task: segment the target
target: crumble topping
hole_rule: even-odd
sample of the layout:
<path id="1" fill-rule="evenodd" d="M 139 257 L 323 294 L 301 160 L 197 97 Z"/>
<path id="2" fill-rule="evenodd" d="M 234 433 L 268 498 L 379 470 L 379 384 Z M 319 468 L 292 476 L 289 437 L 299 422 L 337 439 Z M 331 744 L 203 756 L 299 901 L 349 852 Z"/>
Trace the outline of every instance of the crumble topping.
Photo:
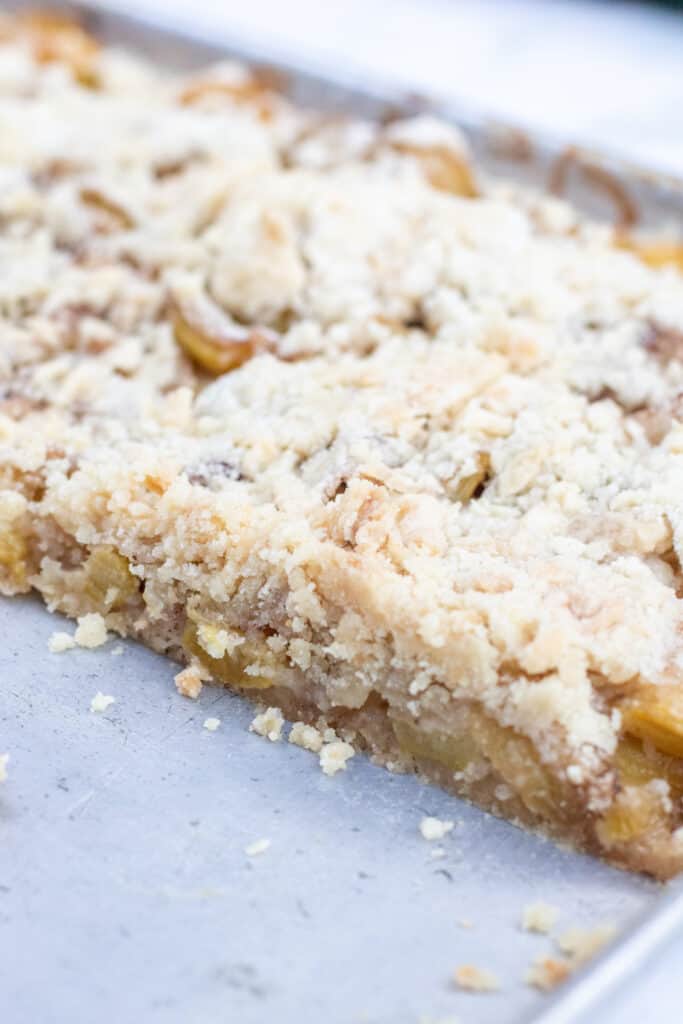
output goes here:
<path id="1" fill-rule="evenodd" d="M 98 691 L 91 701 L 90 706 L 91 712 L 100 713 L 106 711 L 111 705 L 115 703 L 116 698 L 110 695 L 106 695 Z"/>
<path id="2" fill-rule="evenodd" d="M 494 972 L 468 964 L 457 967 L 454 972 L 453 979 L 457 987 L 470 992 L 487 993 L 500 990 L 500 983 Z"/>
<path id="3" fill-rule="evenodd" d="M 523 908 L 521 923 L 523 930 L 545 934 L 549 933 L 555 924 L 559 915 L 559 908 L 550 904 L 542 902 L 537 902 L 529 904 Z"/>
<path id="4" fill-rule="evenodd" d="M 332 776 L 346 769 L 348 760 L 356 754 L 352 745 L 342 740 L 334 740 L 323 745 L 319 755 L 319 761 L 321 769 L 325 775 Z"/>
<path id="5" fill-rule="evenodd" d="M 203 724 L 203 728 L 211 732 L 215 732 L 219 727 L 221 723 L 221 719 L 214 717 L 209 717 L 205 719 Z"/>
<path id="6" fill-rule="evenodd" d="M 264 711 L 256 715 L 250 725 L 249 730 L 273 742 L 277 742 L 281 739 L 284 722 L 284 718 L 280 709 L 276 707 L 269 707 Z"/>
<path id="7" fill-rule="evenodd" d="M 209 678 L 251 692 L 261 702 L 330 717 L 337 729 L 293 727 L 291 741 L 315 750 L 327 774 L 345 767 L 354 735 L 383 762 L 420 770 L 495 810 L 666 878 L 681 861 L 681 727 L 683 488 L 683 285 L 681 276 L 564 205 L 476 172 L 460 134 L 428 117 L 386 124 L 328 120 L 298 109 L 233 61 L 189 75 L 170 73 L 96 47 L 24 29 L 4 33 L 0 53 L 0 320 L 0 589 L 9 594 L 39 589 L 49 606 L 79 620 L 73 642 L 96 647 L 113 630 L 191 663 L 175 677 L 180 692 L 195 699 Z"/>
<path id="8" fill-rule="evenodd" d="M 427 816 L 420 821 L 419 829 L 423 838 L 429 841 L 442 840 L 454 827 L 454 822 L 450 820 L 442 820 L 435 817 Z"/>

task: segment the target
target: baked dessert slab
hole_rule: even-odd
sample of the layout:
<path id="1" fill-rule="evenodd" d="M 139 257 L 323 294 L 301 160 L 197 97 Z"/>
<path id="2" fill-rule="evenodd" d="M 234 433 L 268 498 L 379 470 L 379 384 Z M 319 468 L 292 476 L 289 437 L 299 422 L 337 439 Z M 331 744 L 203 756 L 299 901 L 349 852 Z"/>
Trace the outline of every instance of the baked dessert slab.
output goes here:
<path id="1" fill-rule="evenodd" d="M 456 131 L 425 117 L 384 125 L 326 120 L 298 109 L 234 63 L 180 78 L 98 45 L 69 23 L 39 17 L 4 21 L 0 54 L 0 576 L 6 594 L 37 589 L 49 605 L 74 617 L 98 611 L 110 627 L 190 665 L 195 677 L 231 686 L 300 720 L 324 723 L 392 768 L 413 769 L 496 813 L 631 868 L 667 878 L 683 868 L 683 722 L 681 578 L 683 279 L 659 249 L 633 253 L 610 229 L 585 222 L 566 204 L 481 178 Z"/>

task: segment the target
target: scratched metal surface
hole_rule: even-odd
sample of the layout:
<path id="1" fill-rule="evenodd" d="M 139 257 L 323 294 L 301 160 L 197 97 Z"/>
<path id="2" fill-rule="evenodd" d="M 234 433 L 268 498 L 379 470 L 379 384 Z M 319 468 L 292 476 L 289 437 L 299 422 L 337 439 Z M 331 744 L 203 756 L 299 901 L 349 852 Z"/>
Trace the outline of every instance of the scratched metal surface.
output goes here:
<path id="1" fill-rule="evenodd" d="M 47 637 L 63 624 L 32 600 L 0 601 L 0 750 L 11 754 L 9 779 L 0 789 L 0 1007 L 10 1024 L 72 1022 L 240 1022 L 408 1024 L 455 1015 L 466 1024 L 516 1024 L 543 1010 L 547 1000 L 522 983 L 533 957 L 552 948 L 548 939 L 519 931 L 520 908 L 533 899 L 549 900 L 562 908 L 561 926 L 615 921 L 629 937 L 646 934 L 628 926 L 654 903 L 657 887 L 519 831 L 409 777 L 392 776 L 358 756 L 343 777 L 323 778 L 312 755 L 286 744 L 270 744 L 246 731 L 253 712 L 242 700 L 208 688 L 196 705 L 176 696 L 172 665 L 130 643 L 119 658 L 110 654 L 114 644 L 94 652 L 47 653 Z M 286 56 L 261 54 L 289 68 L 289 91 L 305 103 L 375 115 L 402 104 L 424 107 L 426 100 L 400 99 L 388 88 L 301 71 Z M 88 15 L 103 36 L 139 47 L 170 64 L 197 64 L 223 51 L 222 41 L 183 38 L 102 11 Z M 500 148 L 500 131 L 447 103 L 434 106 L 464 124 L 487 168 L 543 184 L 562 146 L 534 140 L 533 159 L 519 162 Z M 680 184 L 631 170 L 612 158 L 588 157 L 619 175 L 649 224 L 681 217 Z M 464 961 L 485 966 L 499 974 L 504 991 L 484 997 L 455 992 L 448 981 L 454 966 Z M 443 844 L 446 855 L 437 861 L 416 828 L 425 812 L 461 822 Z M 611 201 L 574 168 L 570 177 L 573 197 L 593 212 L 611 216 Z M 89 702 L 97 690 L 116 695 L 116 703 L 101 716 L 90 713 Z M 580 1019 L 566 1000 L 552 1004 L 553 1023 Z M 264 836 L 273 844 L 263 856 L 250 861 L 243 847 Z M 627 965 L 636 987 L 643 978 L 641 960 L 632 956 Z M 603 975 L 595 976 L 590 1006 L 607 990 Z M 215 735 L 201 728 L 208 714 L 223 718 Z M 258 45 L 229 48 L 259 57 Z M 624 959 L 606 958 L 613 973 Z"/>
<path id="2" fill-rule="evenodd" d="M 193 1022 L 372 1024 L 417 1024 L 421 1015 L 485 1024 L 522 1022 L 544 999 L 522 983 L 530 960 L 551 947 L 548 939 L 519 931 L 520 909 L 531 900 L 547 899 L 562 908 L 561 926 L 614 922 L 624 926 L 651 901 L 656 887 L 522 832 L 407 776 L 394 776 L 357 756 L 345 774 L 324 778 L 313 755 L 287 743 L 272 743 L 247 732 L 253 711 L 243 700 L 207 687 L 196 704 L 176 695 L 171 664 L 132 643 L 115 657 L 116 640 L 95 651 L 47 652 L 48 636 L 66 624 L 30 599 L 0 601 L 1 668 L 0 749 L 10 751 L 9 778 L 0 788 L 0 971 L 3 1018 L 14 1024 Z M 504 988 L 500 994 L 477 996 L 455 992 L 448 980 L 454 967 L 467 961 L 496 971 Z M 446 856 L 436 860 L 417 827 L 424 813 L 458 820 L 457 828 L 441 844 Z M 105 713 L 92 714 L 89 702 L 98 690 L 117 698 Z M 260 837 L 272 840 L 267 853 L 250 860 L 243 848 Z M 202 728 L 208 715 L 223 720 L 215 734 Z"/>

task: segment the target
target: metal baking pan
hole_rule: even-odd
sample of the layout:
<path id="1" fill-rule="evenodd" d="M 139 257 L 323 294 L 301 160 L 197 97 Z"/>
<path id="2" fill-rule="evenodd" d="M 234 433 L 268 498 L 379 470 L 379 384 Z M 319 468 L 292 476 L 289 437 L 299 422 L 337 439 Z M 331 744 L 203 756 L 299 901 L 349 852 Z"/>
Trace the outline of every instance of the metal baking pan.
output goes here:
<path id="1" fill-rule="evenodd" d="M 192 1024 L 295 1024 L 414 1024 L 457 1019 L 465 1024 L 592 1021 L 625 1024 L 650 976 L 656 948 L 659 985 L 646 991 L 649 1016 L 661 1020 L 679 988 L 674 933 L 683 926 L 683 887 L 677 882 L 663 888 L 518 830 L 409 776 L 392 775 L 358 756 L 340 777 L 324 778 L 311 755 L 287 744 L 271 744 L 247 732 L 253 709 L 234 695 L 209 687 L 195 704 L 176 696 L 170 663 L 130 642 L 57 656 L 47 653 L 47 638 L 63 624 L 33 599 L 0 600 L 0 752 L 10 751 L 9 778 L 0 791 L 0 983 L 4 1018 L 15 1024 L 70 1022 Z M 287 93 L 305 106 L 371 117 L 429 109 L 461 125 L 487 171 L 537 186 L 563 188 L 585 211 L 649 227 L 683 223 L 683 184 L 605 156 L 487 121 L 448 102 L 397 93 L 396 88 L 301 64 L 293 57 L 106 9 L 69 4 L 101 39 L 146 53 L 165 65 L 190 68 L 229 54 L 276 69 Z M 552 949 L 552 939 L 520 931 L 521 908 L 536 899 L 556 904 L 561 912 L 558 929 L 615 922 L 622 937 L 552 997 L 542 995 L 523 983 L 532 959 Z M 449 980 L 454 966 L 469 962 L 496 972 L 501 992 L 473 996 L 453 990 Z M 419 836 L 418 822 L 425 813 L 456 820 L 456 827 L 436 850 Z M 116 696 L 116 703 L 102 716 L 90 713 L 90 701 L 97 690 Z M 246 856 L 244 847 L 265 836 L 271 847 L 257 859 Z M 214 734 L 201 727 L 208 714 L 223 720 Z"/>

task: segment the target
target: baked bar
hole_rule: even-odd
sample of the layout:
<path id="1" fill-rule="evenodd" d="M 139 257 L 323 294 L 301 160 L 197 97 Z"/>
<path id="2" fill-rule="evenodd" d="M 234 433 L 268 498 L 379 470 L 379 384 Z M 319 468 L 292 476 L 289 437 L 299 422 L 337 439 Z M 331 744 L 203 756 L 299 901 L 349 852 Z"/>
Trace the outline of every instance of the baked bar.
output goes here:
<path id="1" fill-rule="evenodd" d="M 69 23 L 36 17 L 4 20 L 0 33 L 0 573 L 6 594 L 37 589 L 49 606 L 75 617 L 98 611 L 109 626 L 305 722 L 324 721 L 392 768 L 411 768 L 499 814 L 626 866 L 666 878 L 683 868 L 683 572 L 683 278 L 655 252 L 634 253 L 608 228 L 586 222 L 566 204 L 486 179 L 473 168 L 459 133 L 426 117 L 383 125 L 333 120 L 296 108 L 244 68 L 228 62 L 193 75 L 175 76 L 96 43 Z"/>

